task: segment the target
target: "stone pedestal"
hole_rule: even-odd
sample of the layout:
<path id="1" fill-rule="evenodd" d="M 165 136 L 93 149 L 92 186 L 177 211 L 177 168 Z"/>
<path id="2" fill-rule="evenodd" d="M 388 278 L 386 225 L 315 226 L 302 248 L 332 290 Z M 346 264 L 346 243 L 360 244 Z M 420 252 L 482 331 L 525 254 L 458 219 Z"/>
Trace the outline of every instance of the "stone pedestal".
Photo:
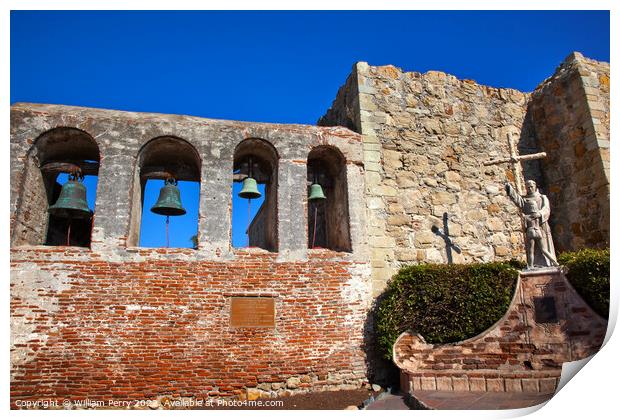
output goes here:
<path id="1" fill-rule="evenodd" d="M 521 272 L 510 307 L 502 319 L 480 335 L 464 341 L 441 345 L 427 344 L 422 336 L 411 331 L 403 333 L 397 340 L 393 347 L 394 362 L 401 370 L 401 388 L 407 392 L 420 390 L 514 392 L 531 392 L 550 393 L 555 391 L 561 372 L 562 363 L 582 359 L 596 352 L 601 347 L 606 331 L 607 323 L 591 309 L 575 291 L 559 268 L 548 268 Z"/>

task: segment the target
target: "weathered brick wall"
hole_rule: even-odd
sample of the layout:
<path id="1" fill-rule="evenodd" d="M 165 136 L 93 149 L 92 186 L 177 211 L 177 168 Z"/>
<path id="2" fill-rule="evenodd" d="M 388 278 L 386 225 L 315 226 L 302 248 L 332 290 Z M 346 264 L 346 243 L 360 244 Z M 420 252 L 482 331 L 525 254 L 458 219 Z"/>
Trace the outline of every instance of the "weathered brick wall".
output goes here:
<path id="1" fill-rule="evenodd" d="M 11 218 L 13 237 L 11 252 L 11 398 L 74 397 L 129 399 L 161 395 L 253 397 L 311 389 L 356 388 L 367 381 L 364 328 L 371 303 L 370 274 L 365 229 L 361 136 L 346 129 L 288 125 L 243 123 L 170 115 L 145 114 L 49 105 L 17 104 L 11 108 Z M 14 227 L 29 186 L 23 182 L 30 148 L 41 134 L 57 127 L 74 127 L 88 134 L 96 141 L 101 157 L 91 248 L 53 247 L 17 242 L 20 232 Z M 198 249 L 150 249 L 128 246 L 130 232 L 135 231 L 132 194 L 139 185 L 136 169 L 138 153 L 146 142 L 160 136 L 176 136 L 192 144 L 201 158 Z M 230 240 L 233 169 L 233 153 L 237 144 L 247 138 L 261 138 L 271 143 L 278 152 L 277 223 L 278 252 L 232 249 Z M 322 144 L 338 148 L 345 157 L 352 252 L 307 249 L 307 201 L 305 185 L 307 176 L 306 159 L 311 149 Z M 229 315 L 232 296 L 272 296 L 275 300 L 276 328 L 230 328 Z"/>
<path id="2" fill-rule="evenodd" d="M 164 395 L 204 398 L 211 396 L 243 396 L 261 393 L 266 396 L 309 389 L 357 388 L 364 383 L 366 375 L 365 357 L 361 345 L 369 292 L 365 278 L 365 264 L 344 261 L 335 253 L 314 254 L 308 261 L 277 263 L 275 255 L 239 251 L 235 262 L 198 260 L 191 250 L 139 250 L 131 261 L 113 262 L 89 250 L 58 248 L 15 250 L 12 256 L 12 365 L 11 400 L 46 397 L 106 399 L 141 399 Z M 276 304 L 276 328 L 231 328 L 229 320 L 231 296 L 274 296 Z"/>
<path id="3" fill-rule="evenodd" d="M 585 247 L 609 247 L 609 204 L 610 200 L 609 173 L 609 139 L 610 103 L 609 95 L 610 83 L 609 63 L 595 61 L 585 58 L 580 53 L 572 53 L 556 71 L 554 75 L 542 83 L 533 94 L 530 109 L 533 125 L 539 145 L 549 155 L 542 165 L 549 197 L 553 210 L 550 221 L 558 250 L 575 250 Z"/>
<path id="4" fill-rule="evenodd" d="M 386 282 L 401 265 L 419 262 L 448 262 L 444 240 L 432 232 L 432 226 L 444 229 L 443 216 L 447 213 L 449 233 L 463 253 L 452 252 L 453 262 L 488 261 L 498 259 L 520 258 L 523 254 L 523 238 L 518 211 L 503 192 L 503 183 L 514 178 L 511 165 L 485 167 L 481 164 L 489 159 L 509 156 L 507 134 L 511 134 L 521 152 L 531 152 L 533 139 L 529 128 L 523 126 L 529 96 L 516 90 L 487 87 L 440 72 L 430 71 L 426 73 L 404 72 L 393 66 L 376 67 L 358 63 L 327 114 L 319 121 L 319 125 L 347 125 L 362 133 L 366 174 L 365 196 L 369 220 L 369 238 L 375 295 L 382 291 Z M 525 166 L 526 178 L 540 179 L 537 165 Z M 353 111 L 358 108 L 358 119 Z"/>

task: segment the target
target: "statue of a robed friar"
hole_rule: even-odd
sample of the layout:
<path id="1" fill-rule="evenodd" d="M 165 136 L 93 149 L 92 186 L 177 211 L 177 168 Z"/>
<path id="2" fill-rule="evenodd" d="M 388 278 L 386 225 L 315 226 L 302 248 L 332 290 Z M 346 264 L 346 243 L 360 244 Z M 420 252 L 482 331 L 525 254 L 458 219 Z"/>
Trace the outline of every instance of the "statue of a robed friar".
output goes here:
<path id="1" fill-rule="evenodd" d="M 528 269 L 533 269 L 539 267 L 557 266 L 555 252 L 548 220 L 550 215 L 550 207 L 548 198 L 539 192 L 536 183 L 532 180 L 527 180 L 526 185 L 527 195 L 520 196 L 509 183 L 504 184 L 507 193 L 514 203 L 521 209 L 526 227 L 526 239 L 527 265 Z"/>

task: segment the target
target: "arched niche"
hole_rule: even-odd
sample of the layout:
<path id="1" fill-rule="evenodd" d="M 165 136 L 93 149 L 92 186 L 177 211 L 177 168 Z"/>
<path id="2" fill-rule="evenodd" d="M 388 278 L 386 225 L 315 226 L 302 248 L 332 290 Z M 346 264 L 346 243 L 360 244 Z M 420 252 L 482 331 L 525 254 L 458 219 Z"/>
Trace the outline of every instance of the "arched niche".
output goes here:
<path id="1" fill-rule="evenodd" d="M 165 216 L 160 216 L 152 218 L 150 213 L 146 216 L 158 198 L 158 191 L 163 186 L 166 179 L 173 178 L 178 182 L 178 187 L 181 193 L 181 202 L 189 212 L 182 216 L 170 216 L 171 224 L 176 230 L 171 241 L 171 247 L 196 247 L 198 240 L 198 210 L 201 167 L 201 159 L 199 154 L 192 144 L 185 140 L 174 136 L 161 136 L 150 140 L 142 146 L 138 154 L 134 174 L 131 202 L 131 217 L 130 226 L 127 242 L 129 246 L 163 247 L 167 245 L 161 238 L 149 239 L 149 244 L 142 244 L 141 235 L 145 228 L 150 232 L 156 232 L 165 238 Z M 148 218 L 154 226 L 147 226 L 143 221 Z M 192 220 L 187 222 L 188 217 Z"/>
<path id="2" fill-rule="evenodd" d="M 339 251 L 351 251 L 351 245 L 347 183 L 346 160 L 342 153 L 335 146 L 319 146 L 312 149 L 307 158 L 307 180 L 309 186 L 315 182 L 321 185 L 326 199 L 308 201 L 308 248 L 324 248 Z"/>
<path id="3" fill-rule="evenodd" d="M 250 138 L 239 143 L 235 149 L 233 168 L 233 182 L 237 185 L 233 185 L 233 246 L 240 247 L 244 245 L 234 243 L 235 237 L 239 237 L 237 229 L 242 229 L 246 235 L 246 245 L 271 251 L 278 251 L 277 220 L 278 154 L 275 148 L 268 142 L 262 139 Z M 237 195 L 243 181 L 250 174 L 250 161 L 252 165 L 251 170 L 252 176 L 257 182 L 259 190 L 263 190 L 261 198 L 256 200 L 259 204 L 258 208 L 250 211 L 253 216 L 250 221 L 239 216 L 244 211 L 247 215 L 247 210 L 241 208 L 251 203 Z"/>
<path id="4" fill-rule="evenodd" d="M 87 200 L 90 210 L 94 210 L 99 171 L 100 153 L 97 144 L 91 135 L 82 130 L 71 127 L 58 127 L 42 133 L 34 142 L 26 157 L 24 177 L 20 190 L 20 199 L 18 204 L 16 222 L 12 242 L 14 246 L 25 245 L 75 246 L 90 247 L 93 218 L 69 220 L 65 218 L 54 216 L 48 213 L 48 208 L 56 202 L 67 179 L 67 175 L 79 169 L 83 175 L 87 193 Z"/>

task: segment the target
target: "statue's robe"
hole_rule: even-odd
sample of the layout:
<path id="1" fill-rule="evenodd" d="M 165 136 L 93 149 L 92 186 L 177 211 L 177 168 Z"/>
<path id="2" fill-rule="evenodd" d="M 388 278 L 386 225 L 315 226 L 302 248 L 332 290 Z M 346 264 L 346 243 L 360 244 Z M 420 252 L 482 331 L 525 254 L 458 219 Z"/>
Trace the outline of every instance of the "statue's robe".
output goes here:
<path id="1" fill-rule="evenodd" d="M 534 193 L 541 217 L 539 219 L 542 236 L 541 242 L 546 251 L 557 261 L 550 228 L 548 220 L 550 216 L 550 207 L 548 198 L 544 195 L 537 192 Z M 549 264 L 539 248 L 535 246 L 534 263 L 535 266 L 549 266 Z M 512 200 L 518 205 L 523 213 L 525 200 L 512 188 L 509 193 Z"/>

